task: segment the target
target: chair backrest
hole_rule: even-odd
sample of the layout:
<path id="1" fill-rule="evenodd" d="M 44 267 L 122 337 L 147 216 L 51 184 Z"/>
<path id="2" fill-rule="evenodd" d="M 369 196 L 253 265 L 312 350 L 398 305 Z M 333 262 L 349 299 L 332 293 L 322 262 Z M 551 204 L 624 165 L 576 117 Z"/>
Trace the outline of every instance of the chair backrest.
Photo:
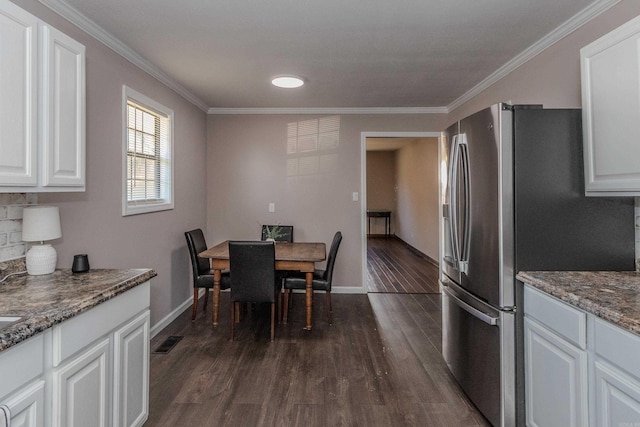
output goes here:
<path id="1" fill-rule="evenodd" d="M 266 240 L 269 236 L 269 231 L 275 231 L 277 235 L 274 239 L 275 241 L 293 243 L 293 226 L 287 225 L 262 225 L 261 239 L 262 241 Z"/>
<path id="2" fill-rule="evenodd" d="M 207 248 L 205 237 L 201 229 L 195 229 L 184 233 L 185 235 L 190 255 L 193 272 L 193 276 L 194 284 L 197 280 L 198 276 L 205 274 L 210 271 L 210 264 L 209 260 L 198 256 L 198 253 L 205 251 Z"/>
<path id="3" fill-rule="evenodd" d="M 231 300 L 245 302 L 275 302 L 276 296 L 275 251 L 275 246 L 274 242 L 250 241 L 229 241 L 229 254 L 231 285 Z"/>
<path id="4" fill-rule="evenodd" d="M 323 275 L 323 279 L 327 282 L 329 291 L 330 290 L 333 272 L 338 250 L 342 239 L 342 235 L 340 231 L 335 233 L 333 240 L 327 260 L 326 270 Z"/>

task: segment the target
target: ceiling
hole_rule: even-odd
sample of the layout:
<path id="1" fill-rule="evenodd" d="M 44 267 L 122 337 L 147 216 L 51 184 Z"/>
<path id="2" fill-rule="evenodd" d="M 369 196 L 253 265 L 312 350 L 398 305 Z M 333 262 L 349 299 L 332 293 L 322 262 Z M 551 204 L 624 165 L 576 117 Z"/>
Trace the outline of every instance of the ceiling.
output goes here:
<path id="1" fill-rule="evenodd" d="M 39 0 L 55 10 L 66 10 L 66 17 L 75 23 L 84 21 L 84 29 L 90 27 L 117 45 L 123 42 L 125 54 L 142 64 L 201 107 L 218 109 L 331 108 L 446 108 L 525 51 L 586 12 L 619 0 L 328 0 L 183 0 Z M 278 89 L 269 84 L 272 76 L 290 73 L 303 77 L 307 83 L 300 89 Z"/>

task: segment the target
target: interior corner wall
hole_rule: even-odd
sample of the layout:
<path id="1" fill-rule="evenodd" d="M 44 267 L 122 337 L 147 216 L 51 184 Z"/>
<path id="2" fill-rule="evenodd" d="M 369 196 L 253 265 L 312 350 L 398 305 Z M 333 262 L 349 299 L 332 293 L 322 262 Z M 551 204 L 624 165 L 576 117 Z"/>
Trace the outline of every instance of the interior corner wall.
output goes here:
<path id="1" fill-rule="evenodd" d="M 92 269 L 109 268 L 153 268 L 158 274 L 151 285 L 151 323 L 152 327 L 190 299 L 192 294 L 191 270 L 184 234 L 187 229 L 206 226 L 206 113 L 89 35 L 38 2 L 31 0 L 12 0 L 18 5 L 86 46 L 86 193 L 39 193 L 38 203 L 60 206 L 62 238 L 52 242 L 58 253 L 58 268 L 70 268 L 74 254 L 87 253 Z M 174 110 L 174 210 L 122 217 L 123 104 L 122 90 L 124 84 Z"/>
<path id="2" fill-rule="evenodd" d="M 416 138 L 415 140 L 398 150 L 396 156 L 396 172 L 397 202 L 395 223 L 396 227 L 396 235 L 406 243 L 433 259 L 437 261 L 439 257 L 439 228 L 438 171 L 438 138 Z"/>
<path id="3" fill-rule="evenodd" d="M 565 37 L 498 81 L 482 92 L 457 108 L 450 113 L 449 122 L 454 122 L 495 103 L 509 101 L 514 104 L 541 104 L 546 108 L 581 108 L 580 49 L 640 14 L 640 0 L 623 0 Z"/>
<path id="4" fill-rule="evenodd" d="M 391 226 L 391 233 L 395 232 L 393 221 L 395 217 L 396 207 L 396 151 L 367 151 L 366 158 L 366 197 L 367 209 L 383 209 L 392 211 Z M 385 233 L 385 220 L 382 218 L 372 218 L 367 220 L 367 232 L 373 235 L 381 235 Z"/>

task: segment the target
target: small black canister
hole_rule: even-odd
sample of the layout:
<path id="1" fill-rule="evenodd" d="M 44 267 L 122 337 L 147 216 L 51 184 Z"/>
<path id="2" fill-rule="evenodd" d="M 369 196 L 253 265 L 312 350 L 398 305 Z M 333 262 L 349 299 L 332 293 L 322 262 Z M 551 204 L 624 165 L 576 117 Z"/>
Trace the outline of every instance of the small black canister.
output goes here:
<path id="1" fill-rule="evenodd" d="M 72 270 L 73 273 L 81 273 L 89 271 L 90 265 L 89 267 L 88 255 L 86 254 L 77 254 L 79 255 L 74 255 Z"/>

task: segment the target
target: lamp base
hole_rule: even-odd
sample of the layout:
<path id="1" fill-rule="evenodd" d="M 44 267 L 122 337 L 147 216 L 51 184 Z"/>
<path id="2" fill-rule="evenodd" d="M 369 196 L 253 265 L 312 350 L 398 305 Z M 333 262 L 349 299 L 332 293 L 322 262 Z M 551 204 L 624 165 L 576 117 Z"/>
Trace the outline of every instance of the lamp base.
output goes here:
<path id="1" fill-rule="evenodd" d="M 57 251 L 49 244 L 43 244 L 39 245 L 33 245 L 26 255 L 26 261 L 27 273 L 30 275 L 41 275 L 50 274 L 55 271 L 57 260 Z"/>

